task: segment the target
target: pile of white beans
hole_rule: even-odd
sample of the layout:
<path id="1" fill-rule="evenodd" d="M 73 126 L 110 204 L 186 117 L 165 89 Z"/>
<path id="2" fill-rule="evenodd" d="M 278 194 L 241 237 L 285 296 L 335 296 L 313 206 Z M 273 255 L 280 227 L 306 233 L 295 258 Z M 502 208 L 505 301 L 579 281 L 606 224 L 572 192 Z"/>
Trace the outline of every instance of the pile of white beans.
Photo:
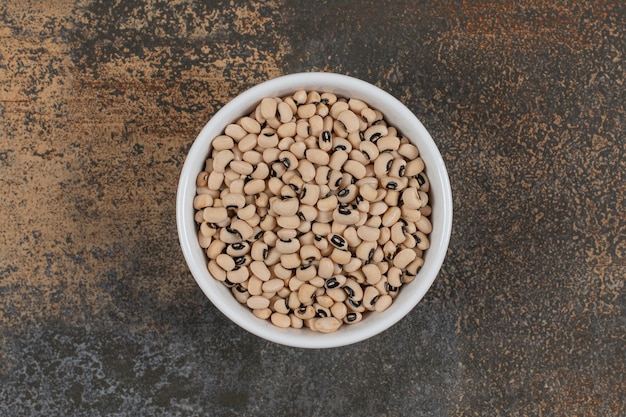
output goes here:
<path id="1" fill-rule="evenodd" d="M 314 331 L 333 332 L 343 325 L 359 322 L 368 311 L 382 312 L 390 306 L 402 285 L 412 281 L 423 264 L 423 253 L 429 246 L 431 208 L 428 203 L 429 183 L 418 149 L 386 122 L 382 113 L 361 100 L 341 97 L 331 93 L 301 90 L 288 97 L 263 99 L 252 113 L 226 126 L 223 134 L 215 138 L 204 169 L 197 177 L 197 194 L 194 201 L 200 246 L 207 252 L 209 272 L 230 289 L 237 300 L 251 309 L 253 314 L 280 327 L 309 328 Z"/>

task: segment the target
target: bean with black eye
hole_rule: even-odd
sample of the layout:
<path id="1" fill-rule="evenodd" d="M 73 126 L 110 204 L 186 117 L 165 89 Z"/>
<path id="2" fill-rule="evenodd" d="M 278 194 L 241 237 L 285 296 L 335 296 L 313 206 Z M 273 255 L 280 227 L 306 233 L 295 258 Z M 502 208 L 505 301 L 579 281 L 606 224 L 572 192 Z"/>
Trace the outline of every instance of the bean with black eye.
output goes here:
<path id="1" fill-rule="evenodd" d="M 358 312 L 348 312 L 343 320 L 345 324 L 351 324 L 356 323 L 362 320 L 362 313 Z"/>

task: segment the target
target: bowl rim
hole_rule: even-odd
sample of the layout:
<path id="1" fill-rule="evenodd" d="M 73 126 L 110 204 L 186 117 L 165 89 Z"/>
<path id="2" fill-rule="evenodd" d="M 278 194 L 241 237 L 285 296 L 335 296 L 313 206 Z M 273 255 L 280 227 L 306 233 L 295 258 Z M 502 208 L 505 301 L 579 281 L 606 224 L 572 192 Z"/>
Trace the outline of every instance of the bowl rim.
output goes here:
<path id="1" fill-rule="evenodd" d="M 227 103 L 211 117 L 194 140 L 187 154 L 180 173 L 176 202 L 176 218 L 179 241 L 186 263 L 196 282 L 207 297 L 225 316 L 250 333 L 267 340 L 287 346 L 305 348 L 328 348 L 344 346 L 362 341 L 374 336 L 393 326 L 410 312 L 422 299 L 436 278 L 445 258 L 450 239 L 453 215 L 451 187 L 445 164 L 437 146 L 429 133 L 414 113 L 395 97 L 376 86 L 355 77 L 329 72 L 302 72 L 277 77 L 258 84 L 239 94 Z M 200 162 L 204 162 L 211 142 L 215 136 L 221 133 L 227 124 L 250 112 L 262 98 L 286 95 L 299 89 L 332 91 L 346 97 L 362 99 L 376 109 L 392 108 L 394 114 L 381 110 L 386 119 L 399 120 L 391 124 L 417 145 L 421 156 L 430 162 L 425 165 L 429 180 L 437 178 L 438 187 L 430 190 L 437 193 L 436 204 L 441 207 L 442 218 L 432 219 L 434 227 L 437 223 L 437 240 L 431 239 L 431 246 L 425 253 L 425 262 L 414 281 L 406 285 L 412 285 L 409 299 L 409 292 L 403 287 L 389 309 L 374 318 L 368 317 L 359 323 L 341 328 L 338 332 L 326 334 L 311 331 L 307 329 L 281 329 L 272 325 L 269 321 L 256 318 L 247 307 L 238 303 L 225 286 L 211 276 L 206 267 L 206 261 L 199 263 L 199 253 L 205 256 L 197 241 L 197 230 L 193 216 L 194 211 L 191 203 L 195 194 L 195 183 Z M 417 137 L 406 135 L 407 128 L 417 133 Z M 400 299 L 404 300 L 401 304 L 396 302 Z M 224 297 L 226 291 L 230 297 Z"/>

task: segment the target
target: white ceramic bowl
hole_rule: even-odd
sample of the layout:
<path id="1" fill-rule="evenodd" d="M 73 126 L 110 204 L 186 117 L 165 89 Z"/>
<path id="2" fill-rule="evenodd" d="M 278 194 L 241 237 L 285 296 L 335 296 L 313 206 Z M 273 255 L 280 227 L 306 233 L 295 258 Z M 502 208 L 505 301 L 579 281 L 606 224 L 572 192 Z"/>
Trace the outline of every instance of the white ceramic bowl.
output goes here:
<path id="1" fill-rule="evenodd" d="M 273 79 L 253 87 L 236 97 L 215 114 L 202 130 L 192 145 L 181 172 L 177 195 L 177 224 L 180 242 L 184 256 L 192 274 L 203 292 L 220 311 L 241 327 L 258 336 L 283 345 L 306 348 L 325 348 L 343 346 L 364 340 L 378 334 L 396 323 L 411 311 L 423 297 L 437 276 L 447 251 L 452 223 L 452 198 L 448 175 L 444 163 L 436 145 L 423 125 L 409 109 L 388 93 L 366 82 L 347 76 L 329 73 L 298 73 Z M 431 247 L 425 252 L 423 265 L 414 281 L 402 286 L 397 297 L 389 308 L 381 313 L 371 313 L 355 324 L 342 326 L 338 331 L 328 334 L 314 332 L 308 329 L 280 328 L 274 326 L 267 320 L 256 318 L 247 307 L 237 302 L 230 290 L 211 276 L 207 268 L 207 259 L 197 240 L 197 226 L 194 221 L 193 201 L 196 190 L 195 182 L 198 173 L 203 170 L 212 139 L 222 133 L 225 126 L 240 117 L 249 114 L 263 98 L 288 95 L 299 89 L 331 92 L 344 97 L 360 99 L 382 112 L 389 124 L 395 127 L 418 147 L 430 182 L 430 196 L 433 230 L 430 236 Z"/>

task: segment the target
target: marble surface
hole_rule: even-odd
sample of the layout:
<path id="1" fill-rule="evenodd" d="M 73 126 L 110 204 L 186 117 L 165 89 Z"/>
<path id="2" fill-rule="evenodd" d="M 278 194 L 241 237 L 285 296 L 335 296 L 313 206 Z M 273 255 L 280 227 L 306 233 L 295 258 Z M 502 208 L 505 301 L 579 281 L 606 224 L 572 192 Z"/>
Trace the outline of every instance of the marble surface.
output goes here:
<path id="1" fill-rule="evenodd" d="M 10 1 L 0 3 L 0 329 L 0 415 L 9 416 L 262 416 L 626 416 L 626 191 L 625 91 L 626 7 L 617 1 L 434 1 L 293 2 L 283 1 Z M 440 275 L 423 301 L 395 327 L 365 342 L 339 349 L 303 350 L 268 343 L 231 324 L 204 296 L 189 273 L 178 244 L 175 222 L 175 198 L 178 176 L 187 151 L 203 124 L 225 103 L 255 83 L 284 74 L 317 69 L 360 77 L 390 92 L 415 112 L 437 142 L 450 173 L 456 216 L 449 251 Z"/>

